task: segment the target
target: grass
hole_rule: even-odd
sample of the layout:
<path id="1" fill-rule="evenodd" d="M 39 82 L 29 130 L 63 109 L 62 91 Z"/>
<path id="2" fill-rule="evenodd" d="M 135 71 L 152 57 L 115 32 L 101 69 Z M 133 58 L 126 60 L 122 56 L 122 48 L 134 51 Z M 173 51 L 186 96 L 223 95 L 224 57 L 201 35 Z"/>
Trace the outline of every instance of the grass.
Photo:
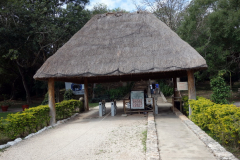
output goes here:
<path id="1" fill-rule="evenodd" d="M 98 103 L 89 103 L 89 107 L 93 108 L 94 107 L 98 106 L 100 104 Z"/>
<path id="2" fill-rule="evenodd" d="M 7 115 L 10 114 L 15 113 L 13 112 L 0 112 L 0 118 L 3 117 L 1 118 L 6 119 Z"/>
<path id="3" fill-rule="evenodd" d="M 146 152 L 146 146 L 147 134 L 147 130 L 146 130 L 142 132 L 142 137 L 143 135 L 142 139 L 142 143 L 144 152 Z"/>

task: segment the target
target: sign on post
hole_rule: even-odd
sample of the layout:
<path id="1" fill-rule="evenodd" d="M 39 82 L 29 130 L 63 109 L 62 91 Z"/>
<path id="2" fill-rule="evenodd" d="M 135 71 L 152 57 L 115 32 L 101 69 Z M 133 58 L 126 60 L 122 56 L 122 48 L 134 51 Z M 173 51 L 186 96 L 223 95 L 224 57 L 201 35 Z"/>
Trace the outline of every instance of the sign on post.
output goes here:
<path id="1" fill-rule="evenodd" d="M 69 82 L 65 82 L 65 88 L 66 90 L 71 89 L 74 95 L 84 95 L 84 84 L 77 84 Z"/>
<path id="2" fill-rule="evenodd" d="M 188 90 L 188 82 L 177 82 L 177 87 L 178 91 L 184 90 Z"/>
<path id="3" fill-rule="evenodd" d="M 144 91 L 131 91 L 131 109 L 144 109 Z"/>

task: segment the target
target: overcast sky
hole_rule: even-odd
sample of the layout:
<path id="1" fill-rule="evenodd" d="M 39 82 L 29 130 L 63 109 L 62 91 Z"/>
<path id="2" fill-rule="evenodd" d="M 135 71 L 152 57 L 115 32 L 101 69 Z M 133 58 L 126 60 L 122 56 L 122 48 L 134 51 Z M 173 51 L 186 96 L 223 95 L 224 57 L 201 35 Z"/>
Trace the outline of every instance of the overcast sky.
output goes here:
<path id="1" fill-rule="evenodd" d="M 91 10 L 95 4 L 96 5 L 98 3 L 102 4 L 100 3 L 102 3 L 107 5 L 109 9 L 112 9 L 120 7 L 120 8 L 125 10 L 128 11 L 136 11 L 136 8 L 133 2 L 133 0 L 94 0 L 90 0 L 90 4 L 86 6 L 86 8 Z M 141 1 L 142 0 L 140 0 L 134 0 L 138 5 Z"/>

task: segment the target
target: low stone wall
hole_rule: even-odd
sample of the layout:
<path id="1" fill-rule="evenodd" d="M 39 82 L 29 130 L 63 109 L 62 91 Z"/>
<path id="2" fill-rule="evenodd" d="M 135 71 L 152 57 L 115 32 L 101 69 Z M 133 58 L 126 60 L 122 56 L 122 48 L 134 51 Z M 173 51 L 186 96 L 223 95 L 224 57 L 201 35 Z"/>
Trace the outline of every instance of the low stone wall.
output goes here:
<path id="1" fill-rule="evenodd" d="M 199 138 L 212 152 L 216 157 L 219 160 L 239 160 L 233 154 L 229 152 L 217 142 L 209 136 L 200 128 L 196 125 L 184 115 L 176 108 L 174 110 L 176 115 L 193 131 Z"/>
<path id="2" fill-rule="evenodd" d="M 156 126 L 154 118 L 153 112 L 148 112 L 148 120 L 147 133 L 146 150 L 146 160 L 160 160 L 160 156 L 158 146 L 158 142 Z"/>

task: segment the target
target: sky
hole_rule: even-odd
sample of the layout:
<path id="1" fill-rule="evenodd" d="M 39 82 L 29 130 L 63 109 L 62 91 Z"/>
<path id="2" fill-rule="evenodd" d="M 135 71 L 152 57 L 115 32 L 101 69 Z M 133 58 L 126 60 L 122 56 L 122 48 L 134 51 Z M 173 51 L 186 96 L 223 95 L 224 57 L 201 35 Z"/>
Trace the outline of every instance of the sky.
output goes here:
<path id="1" fill-rule="evenodd" d="M 130 12 L 132 11 L 136 11 L 136 6 L 135 8 L 134 2 L 135 1 L 135 3 L 140 4 L 140 3 L 142 0 L 90 0 L 90 4 L 86 6 L 86 8 L 91 10 L 95 4 L 96 5 L 98 3 L 102 3 L 108 6 L 108 9 L 112 9 L 120 7 L 120 8 Z"/>

